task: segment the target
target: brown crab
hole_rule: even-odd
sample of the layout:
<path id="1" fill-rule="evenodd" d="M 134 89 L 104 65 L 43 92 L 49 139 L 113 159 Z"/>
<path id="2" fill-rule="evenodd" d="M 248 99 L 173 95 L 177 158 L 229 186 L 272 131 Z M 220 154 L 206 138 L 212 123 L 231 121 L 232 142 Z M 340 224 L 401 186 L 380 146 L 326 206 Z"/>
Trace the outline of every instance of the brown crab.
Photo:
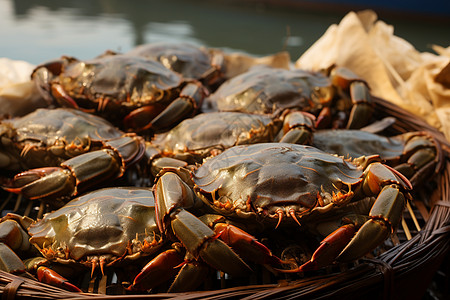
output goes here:
<path id="1" fill-rule="evenodd" d="M 135 134 L 125 134 L 103 119 L 74 109 L 60 109 L 40 109 L 23 117 L 5 120 L 0 123 L 1 138 L 0 151 L 0 165 L 3 170 L 9 170 L 13 172 L 24 171 L 9 179 L 4 179 L 2 185 L 4 189 L 13 192 L 20 193 L 31 199 L 51 199 L 72 197 L 81 191 L 100 183 L 104 183 L 111 179 L 122 176 L 128 167 L 141 159 L 144 152 L 144 140 Z M 62 202 L 53 201 L 57 206 L 61 206 Z"/>
<path id="2" fill-rule="evenodd" d="M 32 75 L 33 79 L 46 99 L 55 100 L 62 106 L 80 109 L 87 112 L 98 114 L 122 128 L 126 128 L 135 132 L 149 129 L 153 131 L 164 130 L 196 112 L 208 91 L 198 82 L 185 80 L 181 75 L 167 68 L 158 61 L 148 60 L 142 57 L 116 54 L 118 55 L 104 55 L 91 60 L 81 61 L 75 58 L 63 57 L 61 59 L 37 66 Z"/>
<path id="3" fill-rule="evenodd" d="M 90 271 L 92 276 L 98 267 L 103 274 L 105 269 L 114 266 L 122 266 L 128 262 L 132 261 L 139 267 L 139 259 L 147 257 L 152 258 L 157 254 L 164 244 L 156 224 L 153 193 L 150 188 L 120 187 L 102 189 L 89 193 L 74 199 L 58 210 L 47 214 L 40 221 L 34 221 L 28 218 L 10 214 L 2 219 L 0 225 L 0 240 L 16 251 L 21 250 L 13 246 L 23 240 L 27 241 L 30 234 L 28 246 L 33 245 L 39 250 L 43 257 L 39 260 L 34 260 L 26 267 L 18 257 L 10 259 L 13 255 L 3 249 L 0 253 L 3 261 L 8 260 L 9 272 L 15 267 L 14 273 L 24 272 L 27 268 L 31 272 L 36 271 L 38 278 L 42 281 L 74 291 L 80 291 L 77 287 L 53 271 L 44 266 L 52 266 L 56 264 L 70 266 L 75 270 L 82 265 Z M 171 264 L 178 265 L 183 262 L 183 256 L 172 251 L 168 255 L 176 261 Z M 21 235 L 17 233 L 16 226 L 22 231 Z M 12 225 L 15 230 L 8 230 Z M 158 276 L 167 276 L 162 273 Z M 171 272 L 169 266 L 167 272 Z M 142 273 L 146 273 L 145 268 Z"/>
<path id="4" fill-rule="evenodd" d="M 363 155 L 379 155 L 382 160 L 394 168 L 408 178 L 414 187 L 422 183 L 435 174 L 437 174 L 442 166 L 442 152 L 439 143 L 431 135 L 426 132 L 410 132 L 390 137 L 386 137 L 381 135 L 360 130 L 319 130 L 315 131 L 312 145 L 326 152 L 353 158 L 359 157 Z"/>
<path id="5" fill-rule="evenodd" d="M 167 247 L 167 239 L 159 231 L 156 220 L 153 194 L 151 188 L 117 187 L 102 189 L 85 194 L 71 201 L 58 210 L 47 214 L 40 220 L 34 221 L 29 218 L 11 214 L 0 220 L 0 262 L 7 262 L 0 265 L 6 271 L 18 274 L 28 271 L 36 273 L 40 281 L 78 292 L 79 271 L 89 271 L 92 277 L 97 269 L 104 275 L 108 268 L 124 268 L 129 271 L 121 281 L 134 281 L 127 289 L 131 291 L 147 290 L 167 282 L 177 275 L 169 290 L 173 292 L 193 289 L 202 282 L 192 277 L 192 268 L 197 272 L 196 278 L 204 278 L 207 274 L 198 263 L 184 256 L 184 250 L 182 246 Z M 256 248 L 270 258 L 270 251 L 262 245 L 254 241 L 253 245 L 249 245 L 244 249 L 252 249 Z M 67 276 L 71 282 L 54 271 L 59 266 L 68 266 L 72 271 Z M 42 258 L 35 258 L 36 253 L 24 255 L 23 251 L 30 251 L 30 248 L 40 250 Z M 24 258 L 33 257 L 24 263 L 15 253 L 16 252 Z M 222 258 L 227 253 L 225 248 L 225 252 L 218 256 Z M 247 238 L 247 234 L 240 234 L 241 238 Z M 219 240 L 214 244 L 223 245 Z"/>
<path id="6" fill-rule="evenodd" d="M 203 113 L 185 120 L 169 131 L 155 136 L 147 146 L 147 156 L 152 162 L 153 174 L 156 175 L 162 166 L 173 165 L 181 166 L 186 164 L 176 160 L 180 160 L 191 164 L 200 163 L 206 157 L 218 154 L 231 147 L 236 145 L 278 141 L 302 144 L 311 142 L 315 118 L 310 114 L 298 111 L 285 111 L 281 116 L 277 116 L 236 112 L 215 112 Z"/>
<path id="7" fill-rule="evenodd" d="M 272 113 L 276 111 L 288 109 L 295 109 L 309 112 L 317 116 L 316 128 L 340 128 L 344 127 L 351 128 L 360 128 L 369 122 L 373 111 L 372 103 L 367 84 L 347 69 L 339 68 L 334 68 L 326 72 L 314 72 L 297 69 L 291 69 L 273 68 L 265 66 L 255 66 L 248 71 L 226 81 L 212 94 L 205 100 L 205 110 L 232 111 L 237 111 L 255 113 Z"/>
<path id="8" fill-rule="evenodd" d="M 245 263 L 233 258 L 228 254 L 226 259 L 217 258 L 216 254 L 229 253 L 222 248 L 218 251 L 213 251 L 217 236 L 228 233 L 228 226 L 220 224 L 211 228 L 207 226 L 189 211 L 197 212 L 202 203 L 220 215 L 233 220 L 240 220 L 266 229 L 281 226 L 304 225 L 335 209 L 367 197 L 377 197 L 367 217 L 363 217 L 364 222 L 346 219 L 346 223 L 325 238 L 310 260 L 292 272 L 314 269 L 330 264 L 335 261 L 351 261 L 364 255 L 379 245 L 394 231 L 400 220 L 411 186 L 408 180 L 394 169 L 375 161 L 377 157 L 363 157 L 351 162 L 309 146 L 281 143 L 262 143 L 260 144 L 235 146 L 214 157 L 209 158 L 192 173 L 181 168 L 163 169 L 154 187 L 158 226 L 163 234 L 174 237 L 182 242 L 188 251 L 196 258 L 200 258 L 216 268 L 232 275 L 239 274 L 248 269 Z M 231 240 L 231 248 L 236 249 L 242 240 L 239 236 Z M 251 255 L 256 258 L 260 255 L 255 250 Z"/>

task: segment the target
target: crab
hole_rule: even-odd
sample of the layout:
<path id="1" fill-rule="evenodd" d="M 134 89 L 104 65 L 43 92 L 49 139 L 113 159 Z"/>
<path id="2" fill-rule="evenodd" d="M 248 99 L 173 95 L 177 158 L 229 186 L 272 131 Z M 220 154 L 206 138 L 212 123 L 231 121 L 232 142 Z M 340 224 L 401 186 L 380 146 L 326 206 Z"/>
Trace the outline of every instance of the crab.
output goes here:
<path id="1" fill-rule="evenodd" d="M 200 163 L 205 157 L 216 155 L 235 145 L 277 141 L 302 144 L 311 142 L 315 118 L 311 114 L 297 111 L 286 111 L 280 116 L 267 115 L 236 112 L 217 112 L 203 113 L 185 120 L 169 131 L 155 136 L 147 146 L 147 157 L 152 161 L 153 175 L 156 175 L 164 164 L 180 166 L 188 164 Z"/>
<path id="2" fill-rule="evenodd" d="M 321 128 L 361 128 L 369 122 L 374 109 L 367 84 L 347 69 L 339 68 L 334 68 L 326 72 L 314 72 L 297 69 L 291 69 L 273 68 L 265 66 L 255 66 L 248 71 L 226 81 L 213 93 L 206 99 L 204 111 L 237 111 L 255 113 L 272 113 L 279 110 L 290 109 L 296 109 L 312 113 L 317 116 L 316 127 Z"/>
<path id="3" fill-rule="evenodd" d="M 130 261 L 139 266 L 139 261 L 148 257 L 147 261 L 159 255 L 165 244 L 156 225 L 153 193 L 150 188 L 124 187 L 116 187 L 97 190 L 74 199 L 58 210 L 44 215 L 43 219 L 35 222 L 29 218 L 10 214 L 3 218 L 0 224 L 0 231 L 6 238 L 0 239 L 15 251 L 19 248 L 10 246 L 24 240 L 28 249 L 32 245 L 41 252 L 42 258 L 26 266 L 22 262 L 22 267 L 14 267 L 21 264 L 20 258 L 10 259 L 11 254 L 7 251 L 0 251 L 2 258 L 7 258 L 10 272 L 20 273 L 25 271 L 36 272 L 40 281 L 58 286 L 73 291 L 81 291 L 75 284 L 60 276 L 54 270 L 56 265 L 70 266 L 72 270 L 80 269 L 91 272 L 91 277 L 98 268 L 104 275 L 106 268 L 128 266 Z M 18 227 L 22 234 L 21 236 L 6 227 Z M 183 262 L 183 255 L 176 259 L 173 264 L 179 264 Z"/>
<path id="4" fill-rule="evenodd" d="M 125 53 L 125 55 L 144 57 L 144 58 L 159 61 L 167 68 L 181 74 L 185 78 L 189 78 L 197 80 L 203 83 L 207 87 L 212 88 L 219 85 L 224 79 L 224 57 L 222 53 L 210 50 L 204 47 L 185 42 L 176 43 L 172 42 L 160 42 L 148 44 L 140 45 Z"/>
<path id="5" fill-rule="evenodd" d="M 378 156 L 364 157 L 349 161 L 337 156 L 331 155 L 311 146 L 283 143 L 259 143 L 261 144 L 233 146 L 216 156 L 206 159 L 204 163 L 194 171 L 189 171 L 183 168 L 166 168 L 161 171 L 154 187 L 156 206 L 157 222 L 161 232 L 168 237 L 181 241 L 191 255 L 232 276 L 238 276 L 248 270 L 248 264 L 230 254 L 244 239 L 239 236 L 231 239 L 230 249 L 216 245 L 217 237 L 230 231 L 228 225 L 221 223 L 211 228 L 197 218 L 199 206 L 203 205 L 224 217 L 264 228 L 275 228 L 298 226 L 305 228 L 308 223 L 315 222 L 322 216 L 356 201 L 372 197 L 376 199 L 367 216 L 353 220 L 346 218 L 342 225 L 325 238 L 309 260 L 297 268 L 285 272 L 297 272 L 316 269 L 338 262 L 348 262 L 360 258 L 378 246 L 395 230 L 401 219 L 403 210 L 410 195 L 411 184 L 403 175 L 391 168 L 378 162 Z M 253 250 L 251 256 L 258 257 L 261 253 Z M 216 256 L 225 254 L 221 259 Z"/>
<path id="6" fill-rule="evenodd" d="M 49 100 L 55 100 L 60 106 L 80 109 L 86 112 L 98 114 L 121 128 L 136 132 L 149 130 L 153 132 L 166 130 L 184 118 L 193 115 L 201 105 L 203 99 L 208 92 L 199 82 L 185 79 L 179 74 L 167 68 L 159 62 L 136 56 L 116 54 L 118 55 L 105 55 L 86 61 L 81 61 L 72 57 L 66 57 L 37 66 L 32 74 L 32 78 L 45 98 Z"/>
<path id="7" fill-rule="evenodd" d="M 122 176 L 126 169 L 138 161 L 143 157 L 145 144 L 143 138 L 132 133 L 124 133 L 103 119 L 78 110 L 61 108 L 57 109 L 39 109 L 23 117 L 4 120 L 0 123 L 1 142 L 0 147 L 0 168 L 8 171 L 2 181 L 2 187 L 8 191 L 22 194 L 30 199 L 39 199 L 51 201 L 54 206 L 61 206 L 65 200 L 97 184 Z M 17 174 L 11 179 L 10 173 Z"/>
<path id="8" fill-rule="evenodd" d="M 409 132 L 391 137 L 386 137 L 381 135 L 360 130 L 317 130 L 314 134 L 312 145 L 326 152 L 353 158 L 365 155 L 373 155 L 378 154 L 383 161 L 391 166 L 408 178 L 413 186 L 417 186 L 439 172 L 442 164 L 442 153 L 438 142 L 431 135 L 426 132 L 421 131 L 417 132 Z"/>
<path id="9" fill-rule="evenodd" d="M 58 210 L 44 215 L 43 219 L 36 221 L 26 217 L 10 214 L 0 220 L 0 261 L 7 262 L 0 266 L 6 271 L 17 274 L 27 271 L 35 273 L 40 281 L 80 293 L 79 284 L 80 272 L 89 272 L 92 277 L 100 271 L 102 277 L 110 270 L 117 271 L 125 268 L 126 275 L 119 278 L 119 282 L 132 280 L 132 284 L 124 287 L 131 292 L 148 290 L 172 280 L 169 292 L 192 290 L 201 283 L 208 271 L 199 263 L 191 259 L 189 255 L 185 256 L 185 250 L 178 242 L 169 247 L 165 236 L 161 234 L 156 223 L 154 200 L 151 188 L 125 187 L 116 187 L 97 190 L 83 195 L 73 200 Z M 255 248 L 264 253 L 267 259 L 276 260 L 263 245 L 255 241 L 247 241 L 249 245 L 242 247 L 246 250 Z M 57 273 L 58 267 L 65 267 L 73 271 L 64 276 Z M 25 256 L 23 250 L 31 252 L 30 249 L 38 249 L 42 256 L 36 257 L 36 251 Z M 22 257 L 31 257 L 24 262 L 15 253 L 20 253 Z M 245 234 L 234 233 L 243 238 L 250 238 Z M 217 240 L 215 244 L 224 245 L 221 241 Z M 194 280 L 192 269 L 197 273 Z M 119 276 L 124 272 L 115 272 Z"/>

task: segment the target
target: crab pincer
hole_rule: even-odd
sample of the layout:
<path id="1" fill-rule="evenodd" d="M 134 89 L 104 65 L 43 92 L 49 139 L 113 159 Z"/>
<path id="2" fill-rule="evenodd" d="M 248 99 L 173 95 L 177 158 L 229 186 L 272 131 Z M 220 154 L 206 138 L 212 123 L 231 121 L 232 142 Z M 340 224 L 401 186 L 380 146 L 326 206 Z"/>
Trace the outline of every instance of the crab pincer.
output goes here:
<path id="1" fill-rule="evenodd" d="M 85 112 L 97 114 L 113 123 L 117 126 L 132 132 L 151 130 L 153 132 L 166 129 L 174 125 L 182 119 L 195 113 L 208 93 L 206 88 L 198 81 L 183 78 L 181 74 L 173 71 L 156 60 L 148 59 L 139 55 L 130 55 L 110 53 L 90 60 L 82 61 L 75 58 L 63 57 L 55 62 L 51 62 L 37 66 L 33 72 L 32 77 L 44 98 L 51 100 L 64 107 L 76 108 Z"/>
<path id="2" fill-rule="evenodd" d="M 149 290 L 155 287 L 168 281 L 176 275 L 179 271 L 179 266 L 183 264 L 184 260 L 184 255 L 176 249 L 170 249 L 163 252 L 157 256 L 144 266 L 140 273 L 135 277 L 132 285 L 127 289 L 132 290 Z"/>
<path id="3" fill-rule="evenodd" d="M 359 258 L 371 251 L 383 242 L 393 232 L 400 222 L 402 215 L 408 196 L 407 191 L 412 189 L 411 183 L 400 173 L 391 167 L 377 163 L 372 163 L 366 169 L 363 183 L 357 193 L 367 196 L 377 196 L 368 216 L 368 220 L 362 224 L 351 223 L 343 225 L 330 234 L 321 241 L 320 245 L 313 254 L 310 260 L 305 263 L 295 270 L 290 270 L 287 272 L 293 272 L 315 270 L 325 266 L 329 265 L 335 261 L 340 262 L 349 262 Z"/>
<path id="4" fill-rule="evenodd" d="M 186 209 L 201 205 L 200 201 L 195 195 L 190 187 L 174 172 L 166 172 L 160 177 L 155 186 L 156 213 L 158 225 L 163 233 L 180 241 L 191 255 L 196 259 L 201 259 L 214 268 L 220 270 L 233 276 L 241 276 L 247 272 L 251 271 L 250 267 L 228 246 L 224 242 L 217 238 L 216 233 L 199 219 Z"/>
<path id="5" fill-rule="evenodd" d="M 139 160 L 144 155 L 144 144 L 141 137 L 133 135 L 125 135 L 125 136 L 106 142 L 104 149 L 94 151 L 82 154 L 62 162 L 58 167 L 46 167 L 33 169 L 19 173 L 10 180 L 3 182 L 3 189 L 15 193 L 22 194 L 30 199 L 43 199 L 41 200 L 53 199 L 52 204 L 59 206 L 55 199 L 68 199 L 89 188 L 97 184 L 106 182 L 109 179 L 114 179 L 122 176 L 127 168 Z M 60 202 L 61 207 L 64 202 Z"/>
<path id="6" fill-rule="evenodd" d="M 39 281 L 45 283 L 62 288 L 69 291 L 74 292 L 82 292 L 82 290 L 68 281 L 68 280 L 49 268 L 42 266 L 40 266 L 37 270 L 37 276 Z"/>

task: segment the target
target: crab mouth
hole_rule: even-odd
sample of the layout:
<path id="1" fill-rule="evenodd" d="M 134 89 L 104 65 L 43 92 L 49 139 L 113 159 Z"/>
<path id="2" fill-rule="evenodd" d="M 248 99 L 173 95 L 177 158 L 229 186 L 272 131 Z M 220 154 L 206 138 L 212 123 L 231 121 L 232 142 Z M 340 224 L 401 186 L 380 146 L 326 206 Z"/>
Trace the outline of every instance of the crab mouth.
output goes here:
<path id="1" fill-rule="evenodd" d="M 253 200 L 249 197 L 245 202 L 242 198 L 233 202 L 228 196 L 221 196 L 217 190 L 212 193 L 208 193 L 206 192 L 200 193 L 202 199 L 210 204 L 212 208 L 221 214 L 230 216 L 235 215 L 245 218 L 252 216 L 262 219 L 270 219 L 277 223 L 276 228 L 281 224 L 282 220 L 289 219 L 301 225 L 300 220 L 303 215 L 306 214 L 318 205 L 317 197 L 313 197 L 308 193 L 299 194 L 298 200 L 275 200 L 269 197 L 264 197 L 260 196 Z"/>

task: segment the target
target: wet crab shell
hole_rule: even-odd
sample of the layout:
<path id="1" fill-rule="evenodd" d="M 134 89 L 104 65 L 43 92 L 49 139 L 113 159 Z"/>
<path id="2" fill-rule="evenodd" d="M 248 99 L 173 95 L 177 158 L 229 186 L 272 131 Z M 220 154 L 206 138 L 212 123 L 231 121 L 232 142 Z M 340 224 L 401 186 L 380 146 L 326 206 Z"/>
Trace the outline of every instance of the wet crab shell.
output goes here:
<path id="1" fill-rule="evenodd" d="M 142 188 L 108 188 L 95 191 L 76 198 L 57 211 L 46 214 L 43 219 L 30 226 L 29 231 L 31 236 L 30 242 L 37 245 L 40 249 L 50 247 L 56 252 L 56 256 L 65 259 L 68 252 L 70 259 L 80 260 L 89 256 L 111 255 L 117 257 L 123 256 L 127 249 L 128 243 L 132 241 L 133 252 L 139 252 L 139 243 L 136 239 L 142 242 L 147 238 L 150 242 L 155 238 L 154 234 L 159 233 L 155 219 L 154 197 L 150 189 Z"/>
<path id="2" fill-rule="evenodd" d="M 75 100 L 80 108 L 88 110 L 103 110 L 102 105 L 109 105 L 112 119 L 118 112 L 121 116 L 136 108 L 161 101 L 174 99 L 170 95 L 172 90 L 180 86 L 183 81 L 181 75 L 168 69 L 158 62 L 135 56 L 121 55 L 106 55 L 91 60 L 81 61 L 74 58 L 64 61 L 62 71 L 58 74 L 47 75 L 49 70 L 45 66 L 38 66 L 32 76 L 44 94 L 52 93 L 51 88 L 52 84 L 59 84 L 66 93 Z"/>
<path id="3" fill-rule="evenodd" d="M 255 113 L 272 113 L 278 110 L 283 110 L 289 108 L 296 108 L 308 111 L 318 110 L 322 108 L 322 101 L 331 101 L 333 91 L 331 82 L 328 77 L 320 73 L 314 73 L 299 69 L 289 70 L 264 66 L 255 66 L 246 72 L 230 79 L 222 84 L 207 100 L 206 104 L 211 110 L 228 111 L 239 111 Z"/>
<path id="4" fill-rule="evenodd" d="M 329 153 L 335 153 L 337 154 L 355 158 L 364 155 L 380 155 L 380 158 L 384 160 L 397 160 L 402 154 L 404 150 L 405 142 L 399 138 L 390 138 L 359 130 L 320 130 L 315 132 L 313 142 L 313 146 Z"/>
<path id="5" fill-rule="evenodd" d="M 5 120 L 0 123 L 0 133 L 2 136 L 2 145 L 0 145 L 0 150 L 3 154 L 18 158 L 17 164 L 10 164 L 1 167 L 16 171 L 20 169 L 34 168 L 48 166 L 55 166 L 67 159 L 92 150 L 96 150 L 96 143 L 121 137 L 124 133 L 115 128 L 112 124 L 101 118 L 73 109 L 60 109 L 38 109 L 31 113 L 23 117 Z"/>
<path id="6" fill-rule="evenodd" d="M 240 214 L 240 217 L 255 215 L 277 219 L 276 212 L 279 208 L 285 211 L 286 208 L 294 209 L 298 215 L 308 212 L 316 206 L 318 193 L 338 191 L 342 188 L 355 185 L 362 181 L 363 169 L 345 160 L 341 157 L 334 156 L 309 146 L 279 143 L 263 143 L 261 144 L 238 146 L 229 149 L 217 156 L 206 160 L 204 164 L 195 171 L 192 177 L 195 184 L 196 191 L 203 196 L 203 200 L 209 201 L 211 206 L 223 214 Z M 224 209 L 223 205 L 229 201 L 232 203 L 233 209 Z"/>
<path id="7" fill-rule="evenodd" d="M 177 43 L 171 42 L 160 42 L 158 43 L 154 43 L 142 45 L 136 47 L 125 54 L 131 56 L 137 56 L 158 61 L 162 63 L 167 68 L 183 75 L 184 78 L 201 79 L 204 74 L 212 68 L 211 63 L 211 57 L 206 48 L 197 46 L 186 42 Z"/>
<path id="8" fill-rule="evenodd" d="M 186 119 L 170 131 L 155 138 L 154 142 L 162 146 L 164 152 L 172 154 L 180 153 L 207 154 L 213 149 L 223 150 L 239 144 L 248 144 L 258 142 L 268 142 L 272 141 L 282 125 L 281 120 L 265 115 L 259 115 L 236 112 L 212 112 L 200 114 L 190 119 Z"/>

